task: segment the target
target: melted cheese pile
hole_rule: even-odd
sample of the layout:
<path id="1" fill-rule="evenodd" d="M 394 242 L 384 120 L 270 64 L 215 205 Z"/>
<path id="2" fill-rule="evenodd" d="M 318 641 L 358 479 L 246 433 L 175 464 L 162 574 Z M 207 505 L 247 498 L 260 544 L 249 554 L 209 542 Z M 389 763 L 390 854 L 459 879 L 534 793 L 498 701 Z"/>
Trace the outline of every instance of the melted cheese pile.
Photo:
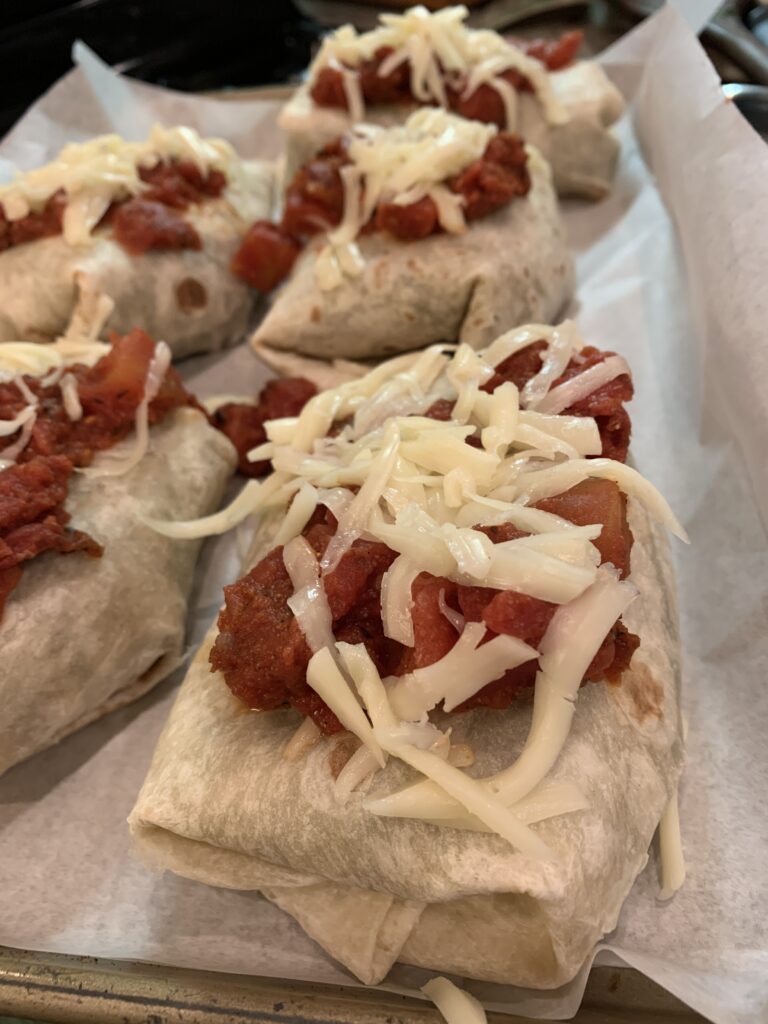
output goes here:
<path id="1" fill-rule="evenodd" d="M 488 84 L 499 92 L 505 108 L 507 129 L 514 130 L 517 124 L 517 97 L 514 88 L 499 76 L 513 68 L 529 79 L 547 121 L 554 124 L 563 123 L 567 118 L 565 110 L 554 94 L 546 67 L 494 31 L 470 29 L 463 24 L 469 13 L 464 5 L 451 7 L 432 13 L 420 4 L 401 14 L 381 14 L 381 26 L 360 36 L 352 25 L 345 25 L 325 38 L 311 69 L 313 76 L 322 67 L 329 66 L 341 70 L 352 120 L 357 121 L 364 119 L 364 102 L 357 75 L 353 69 L 373 57 L 380 48 L 389 47 L 394 51 L 380 66 L 379 75 L 386 76 L 407 60 L 410 64 L 411 91 L 417 100 L 446 107 L 448 103 L 443 79 L 465 82 L 463 95 L 469 96 L 481 85 Z"/>
<path id="2" fill-rule="evenodd" d="M 70 245 L 88 244 L 91 233 L 113 201 L 135 195 L 147 187 L 138 174 L 139 166 L 152 166 L 160 160 L 175 159 L 193 162 L 204 175 L 213 169 L 224 172 L 227 178 L 227 195 L 241 196 L 246 189 L 248 172 L 230 144 L 220 139 L 203 139 L 191 128 L 182 126 L 166 129 L 156 124 L 146 141 L 137 143 L 127 141 L 115 134 L 100 136 L 86 142 L 67 145 L 51 163 L 27 172 L 8 184 L 0 186 L 0 202 L 9 221 L 20 220 L 31 212 L 40 211 L 56 191 L 63 190 L 68 198 L 63 225 L 63 236 Z"/>
<path id="3" fill-rule="evenodd" d="M 268 442 L 249 454 L 253 460 L 272 459 L 273 473 L 262 483 L 250 482 L 230 509 L 194 523 L 150 523 L 169 537 L 192 537 L 225 530 L 261 508 L 285 509 L 278 538 L 295 592 L 289 603 L 313 653 L 307 680 L 364 746 L 340 784 L 346 794 L 390 755 L 404 760 L 425 777 L 423 782 L 364 805 L 375 814 L 417 817 L 443 825 L 496 832 L 529 857 L 543 859 L 552 854 L 529 826 L 532 821 L 584 808 L 586 802 L 573 783 L 546 780 L 568 736 L 582 677 L 607 633 L 637 593 L 610 565 L 602 565 L 595 544 L 602 525 L 581 527 L 531 505 L 592 477 L 613 480 L 681 538 L 686 536 L 663 498 L 635 469 L 599 456 L 601 443 L 595 420 L 553 412 L 628 370 L 624 360 L 616 356 L 560 385 L 552 386 L 583 345 L 573 322 L 554 327 L 532 324 L 506 333 L 481 352 L 444 344 L 391 360 L 362 377 L 315 396 L 298 417 L 270 421 L 266 426 Z M 411 584 L 421 571 L 460 583 L 512 590 L 560 605 L 537 651 L 515 637 L 501 635 L 480 647 L 484 626 L 451 619 L 462 630 L 456 644 L 440 662 L 402 677 L 382 680 L 363 646 L 335 642 L 323 581 L 358 538 L 381 541 L 398 554 L 382 584 L 382 618 L 386 635 L 412 647 Z M 530 734 L 517 762 L 488 779 L 474 780 L 451 759 L 449 738 L 428 721 L 429 712 L 442 702 L 448 711 L 508 670 L 538 656 L 539 664 Z M 503 360 L 541 338 L 547 343 L 540 372 L 521 390 L 507 382 L 490 395 L 480 390 Z M 301 532 L 319 504 L 330 508 L 338 522 L 337 531 L 319 564 Z M 473 526 L 509 522 L 530 535 L 495 545 Z M 438 398 L 450 402 L 453 418 L 445 423 L 423 415 Z M 466 444 L 469 434 L 480 434 L 481 448 Z"/>
<path id="4" fill-rule="evenodd" d="M 354 276 L 361 272 L 363 261 L 354 240 L 382 201 L 408 205 L 428 196 L 435 202 L 441 227 L 449 233 L 462 233 L 466 228 L 463 212 L 463 197 L 452 192 L 444 183 L 482 156 L 490 140 L 496 133 L 496 127 L 466 120 L 438 108 L 424 108 L 413 113 L 402 125 L 386 128 L 370 125 L 359 125 L 352 130 L 348 151 L 351 163 L 341 169 L 345 197 L 343 217 L 339 226 L 327 236 L 328 245 L 318 256 L 315 271 L 320 288 L 329 289 L 339 284 L 344 273 Z"/>

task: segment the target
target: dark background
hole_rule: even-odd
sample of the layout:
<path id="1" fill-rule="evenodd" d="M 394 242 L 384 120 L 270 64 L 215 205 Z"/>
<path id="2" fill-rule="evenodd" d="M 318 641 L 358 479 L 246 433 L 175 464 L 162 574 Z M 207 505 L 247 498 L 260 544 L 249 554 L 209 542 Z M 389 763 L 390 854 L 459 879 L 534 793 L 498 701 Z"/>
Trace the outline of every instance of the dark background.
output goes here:
<path id="1" fill-rule="evenodd" d="M 318 37 L 327 29 L 305 13 L 331 7 L 346 18 L 376 18 L 371 6 L 321 0 L 0 0 L 0 138 L 40 95 L 71 67 L 71 46 L 76 39 L 82 39 L 109 64 L 133 77 L 183 91 L 204 91 L 282 83 L 298 77 L 309 62 Z M 526 34 L 556 35 L 564 29 L 579 26 L 585 29 L 584 55 L 598 51 L 660 5 L 660 0 L 576 0 L 564 10 L 563 0 L 485 0 L 474 9 L 484 25 Z M 757 0 L 728 0 L 701 38 L 724 81 L 768 84 L 768 7 Z M 768 92 L 751 99 L 768 134 Z M 537 15 L 521 24 L 520 17 L 533 12 Z"/>
<path id="2" fill-rule="evenodd" d="M 101 0 L 0 0 L 3 30 L 0 36 L 0 68 L 3 72 L 0 93 L 0 137 L 16 121 L 26 108 L 71 66 L 70 51 L 74 40 L 80 38 L 108 63 L 131 76 L 180 90 L 204 90 L 282 82 L 298 74 L 309 62 L 312 45 L 321 30 L 317 24 L 301 14 L 290 0 Z"/>

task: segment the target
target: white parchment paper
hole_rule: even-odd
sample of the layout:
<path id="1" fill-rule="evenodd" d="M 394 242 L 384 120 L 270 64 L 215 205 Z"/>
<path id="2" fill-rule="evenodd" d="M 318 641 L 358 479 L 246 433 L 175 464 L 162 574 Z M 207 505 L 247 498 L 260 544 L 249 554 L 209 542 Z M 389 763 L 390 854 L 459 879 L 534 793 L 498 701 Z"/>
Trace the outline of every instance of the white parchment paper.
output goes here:
<path id="1" fill-rule="evenodd" d="M 636 387 L 633 447 L 638 466 L 668 495 L 691 535 L 691 549 L 676 548 L 686 666 L 684 704 L 689 726 L 687 767 L 681 792 L 681 813 L 688 866 L 687 884 L 670 904 L 660 905 L 654 853 L 597 959 L 632 964 L 718 1024 L 744 1024 L 768 1020 L 768 754 L 768 310 L 768 148 L 721 96 L 716 76 L 690 30 L 670 8 L 637 29 L 604 57 L 607 69 L 634 104 L 619 128 L 624 151 L 615 190 L 603 204 L 569 204 L 565 218 L 578 259 L 579 293 L 576 313 L 588 343 L 616 349 L 631 361 Z M 11 771 L 0 782 L 0 944 L 40 950 L 152 961 L 180 966 L 345 984 L 351 979 L 278 910 L 253 894 L 214 890 L 177 877 L 151 875 L 131 856 L 125 823 L 179 679 Z M 63 142 L 110 129 L 138 138 L 154 120 L 185 123 L 232 140 L 247 155 L 275 155 L 274 104 L 201 100 L 118 79 L 86 51 L 80 51 L 81 68 L 64 78 L 22 120 L 0 149 L 0 158 L 26 168 L 50 157 Z M 201 395 L 257 389 L 267 374 L 242 346 L 222 356 L 203 357 L 186 364 L 183 371 Z M 553 1019 L 576 1012 L 587 968 L 577 981 L 556 993 L 532 993 L 485 985 L 468 985 L 491 1007 Z M 222 583 L 236 575 L 235 537 L 206 548 L 190 623 L 191 645 L 215 613 Z M 424 974 L 397 967 L 386 987 L 412 991 Z"/>

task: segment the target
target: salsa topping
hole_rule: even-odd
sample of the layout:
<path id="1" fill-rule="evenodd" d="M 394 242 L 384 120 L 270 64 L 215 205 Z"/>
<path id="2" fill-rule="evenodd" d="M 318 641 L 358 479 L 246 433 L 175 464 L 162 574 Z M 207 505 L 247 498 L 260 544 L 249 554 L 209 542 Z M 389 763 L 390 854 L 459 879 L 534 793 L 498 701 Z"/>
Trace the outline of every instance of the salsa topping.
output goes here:
<path id="1" fill-rule="evenodd" d="M 332 615 L 334 638 L 345 643 L 363 643 L 382 677 L 398 677 L 441 660 L 455 644 L 460 633 L 440 605 L 445 605 L 470 622 L 483 622 L 487 628 L 484 643 L 500 633 L 517 637 L 536 647 L 540 642 L 558 605 L 515 592 L 456 584 L 451 580 L 422 573 L 414 581 L 411 594 L 415 643 L 409 648 L 385 636 L 381 615 L 381 581 L 398 555 L 384 544 L 358 540 L 345 552 L 336 568 L 325 577 L 324 584 Z M 294 588 L 283 562 L 283 547 L 277 547 L 237 583 L 224 588 L 226 606 L 219 616 L 219 633 L 210 657 L 213 670 L 221 671 L 232 692 L 249 707 L 267 711 L 287 704 L 309 717 L 327 734 L 338 732 L 343 726 L 307 683 L 306 672 L 312 653 L 288 604 Z M 593 524 L 605 516 L 611 524 L 602 531 L 603 546 L 628 570 L 632 538 L 626 519 L 626 500 L 613 481 L 590 480 L 546 503 L 546 510 L 567 519 L 572 509 Z M 584 677 L 584 683 L 604 678 L 618 682 L 640 640 L 618 621 L 603 641 Z M 490 683 L 456 708 L 460 712 L 481 706 L 503 709 L 533 686 L 538 662 L 532 659 Z M 322 509 L 303 533 L 320 559 L 337 528 L 333 514 Z M 498 531 L 490 537 L 495 542 L 529 536 L 521 531 Z"/>
<path id="2" fill-rule="evenodd" d="M 565 117 L 548 80 L 548 72 L 559 70 L 572 62 L 583 40 L 581 31 L 566 32 L 558 40 L 509 41 L 493 31 L 468 29 L 463 23 L 468 13 L 466 7 L 451 7 L 432 14 L 420 5 L 400 14 L 382 14 L 380 27 L 360 35 L 348 24 L 327 36 L 310 69 L 310 97 L 319 106 L 348 110 L 354 121 L 364 121 L 366 106 L 419 104 L 438 105 L 463 116 L 511 130 L 517 127 L 517 92 L 535 93 L 549 122 L 558 123 Z"/>
<path id="3" fill-rule="evenodd" d="M 227 186 L 237 185 L 244 172 L 232 147 L 221 140 L 203 139 L 190 128 L 163 129 L 156 126 L 145 143 L 130 143 L 113 134 L 65 147 L 54 162 L 26 173 L 8 185 L 0 186 L 0 251 L 35 240 L 63 233 L 68 244 L 86 244 L 94 228 L 113 225 L 115 239 L 133 255 L 156 249 L 200 248 L 200 239 L 195 229 L 180 216 L 188 207 L 221 196 Z"/>
<path id="4" fill-rule="evenodd" d="M 103 549 L 91 536 L 70 527 L 65 505 L 73 471 L 90 466 L 96 454 L 116 445 L 133 431 L 158 346 L 140 329 L 121 337 L 113 336 L 111 350 L 93 365 L 71 364 L 64 375 L 56 370 L 54 383 L 31 375 L 0 381 L 0 423 L 14 420 L 28 409 L 33 414 L 0 452 L 0 617 L 5 600 L 21 578 L 23 564 L 45 551 L 82 552 L 97 558 Z M 148 423 L 160 423 L 174 408 L 197 403 L 186 391 L 176 371 L 168 368 L 148 409 Z M 67 391 L 74 380 L 80 415 L 73 419 Z M 21 449 L 18 444 L 26 427 L 28 435 Z M 14 448 L 13 462 L 9 462 L 8 452 Z"/>
<path id="5" fill-rule="evenodd" d="M 269 420 L 299 415 L 305 404 L 318 392 L 315 385 L 303 378 L 282 378 L 268 382 L 262 390 L 255 404 L 251 405 L 237 402 L 228 402 L 216 409 L 212 416 L 213 425 L 227 436 L 238 452 L 238 468 L 240 473 L 249 477 L 262 477 L 270 468 L 269 460 L 248 461 L 247 453 L 266 441 L 265 423 Z"/>
<path id="6" fill-rule="evenodd" d="M 426 572 L 416 574 L 409 589 L 413 642 L 408 646 L 387 635 L 382 609 L 382 579 L 399 554 L 385 543 L 357 538 L 322 578 L 336 640 L 364 645 L 382 677 L 400 677 L 441 660 L 455 645 L 465 622 L 483 622 L 486 628 L 484 643 L 501 634 L 516 637 L 537 648 L 559 605 L 518 591 L 471 585 Z M 211 654 L 212 667 L 221 671 L 232 692 L 252 708 L 270 709 L 288 704 L 312 718 L 323 732 L 336 732 L 343 726 L 307 682 L 307 666 L 313 653 L 288 602 L 295 590 L 284 562 L 282 547 L 276 547 L 240 581 L 225 589 L 225 607 L 219 619 L 219 634 Z M 612 564 L 622 579 L 628 576 L 632 538 L 626 515 L 626 497 L 613 480 L 588 478 L 558 494 L 543 499 L 531 506 L 580 527 L 603 524 L 593 541 L 601 564 Z M 615 433 L 597 425 L 602 450 L 591 455 L 605 457 L 607 445 L 618 462 L 626 459 L 631 424 L 623 404 L 633 396 L 631 377 L 624 372 L 566 411 L 563 415 L 583 417 L 600 410 L 605 425 L 619 419 L 624 427 L 619 445 Z M 521 392 L 541 373 L 550 345 L 541 339 L 518 349 L 482 374 L 481 392 L 490 396 L 505 384 Z M 481 706 L 504 708 L 534 684 L 538 663 L 533 658 L 492 681 L 457 707 L 458 712 Z M 584 682 L 602 678 L 618 681 L 639 641 L 618 621 L 604 638 L 584 676 Z M 319 505 L 302 532 L 321 564 L 340 525 L 330 508 Z M 584 346 L 571 354 L 562 373 L 552 381 L 549 392 L 614 355 Z M 496 545 L 532 536 L 530 532 L 505 521 L 496 525 L 477 524 L 474 529 Z M 450 423 L 457 402 L 444 398 L 431 403 L 423 415 L 441 422 Z M 480 427 L 465 435 L 463 443 L 482 448 Z M 335 425 L 331 433 L 354 431 L 354 419 Z"/>
<path id="7" fill-rule="evenodd" d="M 516 198 L 526 196 L 531 186 L 525 147 L 519 137 L 468 123 L 436 110 L 418 111 L 404 126 L 391 129 L 365 128 L 366 135 L 341 137 L 328 145 L 298 171 L 286 190 L 283 215 L 279 224 L 260 220 L 250 228 L 232 262 L 232 271 L 259 290 L 269 290 L 289 273 L 303 246 L 315 235 L 329 232 L 329 245 L 318 259 L 321 287 L 328 277 L 328 265 L 343 261 L 345 272 L 352 274 L 361 257 L 354 242 L 358 235 L 381 230 L 406 243 L 440 232 L 461 233 L 469 222 L 492 214 Z"/>

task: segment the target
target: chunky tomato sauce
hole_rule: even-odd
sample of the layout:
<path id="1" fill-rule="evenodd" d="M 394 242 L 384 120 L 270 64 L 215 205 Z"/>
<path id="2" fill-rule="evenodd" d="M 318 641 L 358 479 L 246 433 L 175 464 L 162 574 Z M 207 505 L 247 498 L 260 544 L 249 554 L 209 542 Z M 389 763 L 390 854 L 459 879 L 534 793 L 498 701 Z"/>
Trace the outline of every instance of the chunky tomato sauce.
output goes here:
<path id="1" fill-rule="evenodd" d="M 112 350 L 91 368 L 77 363 L 66 370 L 75 378 L 83 415 L 73 422 L 67 414 L 59 384 L 44 385 L 40 379 L 27 376 L 23 381 L 38 401 L 37 414 L 30 439 L 11 466 L 0 472 L 0 618 L 4 602 L 21 577 L 22 565 L 44 551 L 72 552 L 81 551 L 97 558 L 103 551 L 93 538 L 68 526 L 69 516 L 64 507 L 72 474 L 76 468 L 90 465 L 96 453 L 114 446 L 134 429 L 136 410 L 144 395 L 146 377 L 156 344 L 140 329 L 120 338 L 114 337 Z M 197 405 L 193 397 L 186 392 L 176 371 L 169 368 L 158 393 L 149 408 L 149 424 L 159 423 L 170 411 L 184 405 Z M 29 402 L 13 381 L 0 383 L 0 420 L 13 419 Z M 8 439 L 9 446 L 21 435 L 17 434 Z"/>
<path id="2" fill-rule="evenodd" d="M 287 276 L 304 244 L 314 235 L 337 226 L 342 220 L 344 208 L 344 187 L 340 170 L 349 162 L 344 139 L 337 139 L 322 150 L 296 173 L 286 192 L 284 213 L 280 225 L 267 221 L 257 221 L 249 230 L 231 264 L 233 272 L 259 290 L 268 291 Z M 524 144 L 516 135 L 501 132 L 490 140 L 482 157 L 445 183 L 452 192 L 463 197 L 463 215 L 468 222 L 488 215 L 508 204 L 513 198 L 525 196 L 531 187 Z M 442 231 L 435 202 L 429 195 L 413 203 L 401 205 L 393 202 L 380 202 L 363 232 L 383 231 L 402 241 L 414 241 Z"/>
<path id="3" fill-rule="evenodd" d="M 261 477 L 270 469 L 269 461 L 250 462 L 247 458 L 247 453 L 267 440 L 264 424 L 267 420 L 296 416 L 300 413 L 307 401 L 317 393 L 315 385 L 303 378 L 283 378 L 267 382 L 255 404 L 227 403 L 219 408 L 212 416 L 212 423 L 227 436 L 237 449 L 239 458 L 238 467 L 240 473 L 250 477 Z"/>
<path id="4" fill-rule="evenodd" d="M 630 374 L 622 374 L 605 384 L 583 399 L 563 411 L 562 415 L 577 415 L 595 417 L 603 445 L 601 456 L 622 462 L 626 461 L 631 432 L 631 422 L 623 404 L 632 399 L 634 391 Z M 495 375 L 484 385 L 483 390 L 492 393 L 498 386 L 507 381 L 514 383 L 520 390 L 542 367 L 542 354 L 546 348 L 545 341 L 538 341 L 514 354 L 497 366 Z M 554 382 L 552 387 L 558 386 L 594 365 L 602 362 L 614 353 L 587 346 L 571 359 L 563 375 Z M 450 418 L 450 411 L 445 418 Z"/>
<path id="5" fill-rule="evenodd" d="M 518 637 L 537 647 L 558 606 L 526 595 L 477 586 L 466 586 L 422 572 L 412 586 L 414 647 L 406 647 L 384 636 L 381 618 L 381 579 L 397 555 L 382 543 L 357 540 L 324 580 L 336 639 L 365 645 L 382 676 L 399 675 L 433 664 L 447 654 L 460 634 L 444 612 L 445 605 L 469 621 L 485 622 L 487 640 L 500 633 Z M 283 563 L 283 550 L 278 546 L 238 582 L 225 588 L 225 606 L 219 617 L 219 633 L 209 659 L 214 670 L 221 671 L 232 692 L 251 708 L 267 710 L 289 705 L 313 720 L 324 733 L 341 730 L 339 721 L 306 682 L 306 669 L 311 653 L 288 603 L 294 589 Z M 611 562 L 624 578 L 629 572 L 633 537 L 627 521 L 626 498 L 613 481 L 589 478 L 564 493 L 538 502 L 536 506 L 579 525 L 604 524 L 600 537 L 594 542 L 603 563 Z M 607 635 L 584 676 L 584 682 L 602 679 L 618 681 L 640 641 L 618 621 Z M 489 684 L 458 708 L 457 712 L 480 706 L 503 709 L 533 686 L 538 664 L 534 659 Z M 622 404 L 633 396 L 631 379 L 626 375 L 600 388 L 569 411 L 572 415 L 592 415 L 587 409 L 599 409 L 608 417 L 626 413 Z M 491 391 L 508 379 L 521 388 L 540 368 L 543 343 L 535 343 L 503 363 L 485 389 Z M 336 522 L 330 511 L 319 507 L 303 533 L 319 559 L 336 531 Z M 495 544 L 525 536 L 508 524 L 476 527 Z M 572 367 L 586 368 L 610 354 L 587 348 L 572 360 L 560 381 L 572 376 Z M 439 419 L 450 419 L 452 403 L 441 399 L 426 414 Z M 613 444 L 610 434 L 603 443 Z M 627 416 L 626 442 L 630 434 Z"/>
<path id="6" fill-rule="evenodd" d="M 380 47 L 373 57 L 350 69 L 357 73 L 360 90 L 365 104 L 373 106 L 393 104 L 423 104 L 411 91 L 411 61 L 405 61 L 386 75 L 380 74 L 381 65 L 393 52 L 392 47 Z M 443 72 L 443 81 L 449 109 L 467 118 L 504 127 L 506 123 L 504 104 L 497 90 L 484 83 L 466 97 L 466 76 Z M 542 62 L 548 70 L 555 71 L 567 66 L 576 56 L 582 41 L 582 34 L 579 30 L 564 33 L 558 40 L 519 40 L 515 43 L 526 53 Z M 348 109 L 349 105 L 341 69 L 327 66 L 318 70 L 310 90 L 313 101 L 319 106 Z M 533 89 L 530 81 L 516 69 L 510 69 L 498 76 L 518 91 L 529 92 Z"/>
<path id="7" fill-rule="evenodd" d="M 221 172 L 213 169 L 204 175 L 192 161 L 166 160 L 149 167 L 138 167 L 139 177 L 149 186 L 137 196 L 114 203 L 103 219 L 103 224 L 112 226 L 114 237 L 132 256 L 152 250 L 201 249 L 201 242 L 198 231 L 179 214 L 191 205 L 220 196 L 226 185 L 226 176 Z M 18 220 L 9 221 L 0 203 L 0 252 L 12 247 L 42 238 L 62 234 L 67 195 L 60 190 L 52 196 L 41 211 L 33 212 Z"/>

